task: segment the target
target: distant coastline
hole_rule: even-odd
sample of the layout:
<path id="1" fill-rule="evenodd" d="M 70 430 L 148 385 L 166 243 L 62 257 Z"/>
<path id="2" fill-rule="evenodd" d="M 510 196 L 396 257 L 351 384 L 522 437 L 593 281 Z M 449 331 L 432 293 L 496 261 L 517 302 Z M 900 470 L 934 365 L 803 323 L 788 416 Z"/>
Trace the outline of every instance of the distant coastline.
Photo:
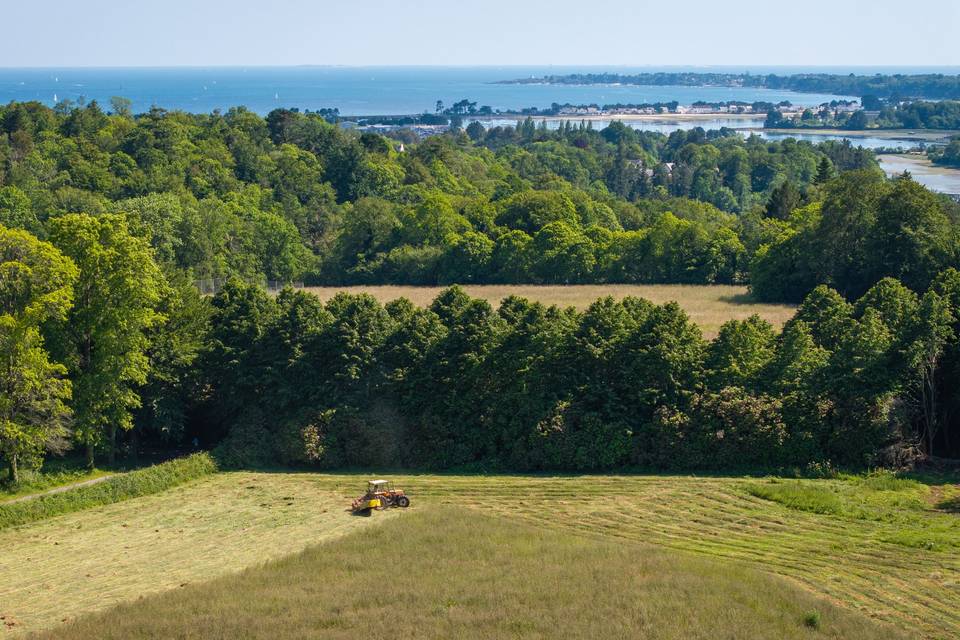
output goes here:
<path id="1" fill-rule="evenodd" d="M 960 75 L 928 74 L 900 75 L 843 75 L 835 73 L 799 73 L 784 75 L 768 74 L 703 72 L 646 72 L 634 74 L 608 73 L 579 73 L 501 80 L 499 84 L 514 85 L 593 86 L 621 87 L 626 86 L 664 86 L 773 89 L 807 93 L 822 93 L 838 95 L 910 98 L 939 100 L 960 98 Z"/>

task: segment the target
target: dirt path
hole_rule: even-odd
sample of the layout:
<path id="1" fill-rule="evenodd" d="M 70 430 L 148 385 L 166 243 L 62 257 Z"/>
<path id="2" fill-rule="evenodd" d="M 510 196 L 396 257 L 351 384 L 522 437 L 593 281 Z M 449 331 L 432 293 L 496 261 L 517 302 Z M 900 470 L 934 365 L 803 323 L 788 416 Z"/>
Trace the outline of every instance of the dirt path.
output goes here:
<path id="1" fill-rule="evenodd" d="M 7 505 L 35 499 L 43 496 L 61 493 L 78 488 L 97 484 L 107 480 L 116 476 L 116 473 L 87 480 L 61 486 L 45 491 L 33 494 L 30 494 L 7 500 L 0 501 L 0 505 Z"/>

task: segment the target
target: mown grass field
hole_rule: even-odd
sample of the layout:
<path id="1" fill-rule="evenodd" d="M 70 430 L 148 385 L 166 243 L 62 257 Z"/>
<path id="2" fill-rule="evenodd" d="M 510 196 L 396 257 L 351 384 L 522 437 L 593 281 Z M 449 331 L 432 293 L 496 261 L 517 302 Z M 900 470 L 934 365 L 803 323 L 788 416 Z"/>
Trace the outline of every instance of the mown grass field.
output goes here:
<path id="1" fill-rule="evenodd" d="M 612 539 L 595 539 L 452 506 L 428 505 L 365 531 L 246 572 L 130 604 L 67 626 L 50 636 L 67 640 L 93 638 L 144 640 L 152 638 L 258 638 L 278 640 L 297 638 L 436 638 L 641 638 L 663 640 L 724 637 L 731 640 L 832 638 L 841 639 L 888 639 L 908 637 L 836 606 L 775 577 L 735 564 L 712 561 L 643 545 L 622 544 Z"/>
<path id="2" fill-rule="evenodd" d="M 658 304 L 676 301 L 699 326 L 707 337 L 714 337 L 722 324 L 731 319 L 744 319 L 754 314 L 760 315 L 778 328 L 793 315 L 796 308 L 790 305 L 756 303 L 751 300 L 746 286 L 716 285 L 612 285 L 461 285 L 471 296 L 484 299 L 497 308 L 504 298 L 514 295 L 547 304 L 585 309 L 600 297 L 609 296 L 619 299 L 628 296 L 641 297 Z M 326 301 L 341 291 L 369 293 L 384 303 L 404 296 L 419 306 L 428 306 L 443 288 L 411 286 L 354 286 L 350 287 L 310 287 L 306 289 Z"/>
<path id="3" fill-rule="evenodd" d="M 236 614 L 223 594 L 250 587 L 251 602 L 275 590 L 283 572 L 321 572 L 314 586 L 289 586 L 295 593 L 267 598 L 261 616 L 287 619 L 286 606 L 322 595 L 331 606 L 293 617 L 288 637 L 297 637 L 296 619 L 318 624 L 332 637 L 344 636 L 367 615 L 378 623 L 392 600 L 437 612 L 413 618 L 420 625 L 461 620 L 482 629 L 513 629 L 518 637 L 548 637 L 544 625 L 568 629 L 563 612 L 546 618 L 538 606 L 555 591 L 572 603 L 597 585 L 613 585 L 588 611 L 578 607 L 571 616 L 604 618 L 609 637 L 791 637 L 792 632 L 814 634 L 800 618 L 814 608 L 821 616 L 819 635 L 849 638 L 900 637 L 890 629 L 924 638 L 960 637 L 960 518 L 955 507 L 960 489 L 945 480 L 935 484 L 859 479 L 785 481 L 766 479 L 665 476 L 572 476 L 568 477 L 397 475 L 391 477 L 414 497 L 413 508 L 363 518 L 349 515 L 343 507 L 363 486 L 365 475 L 231 472 L 222 473 L 158 494 L 0 531 L 0 615 L 13 622 L 8 634 L 55 628 L 55 637 L 89 637 L 89 620 L 61 627 L 82 614 L 172 589 L 174 600 L 146 600 L 99 624 L 103 630 L 124 628 L 128 637 L 164 631 L 147 623 L 187 594 L 202 594 L 223 609 L 167 609 L 169 618 L 191 616 L 228 637 L 235 628 L 220 617 Z M 531 553 L 542 566 L 498 543 L 507 553 L 482 552 L 474 564 L 454 558 L 445 566 L 438 558 L 450 550 L 498 538 L 534 536 L 517 548 L 564 549 L 563 554 Z M 207 586 L 196 584 L 350 534 L 358 534 L 237 579 Z M 608 613 L 622 610 L 625 584 L 645 608 L 625 618 Z M 371 607 L 350 599 L 350 584 L 367 589 L 383 583 L 384 596 L 370 592 Z M 392 546 L 429 561 L 427 565 L 394 565 Z M 467 516 L 463 512 L 486 514 L 506 528 L 488 531 Z M 515 602 L 529 606 L 508 609 L 505 619 L 486 609 Z M 453 577 L 462 570 L 479 586 L 472 591 Z M 449 606 L 439 599 L 446 574 L 452 592 Z M 431 576 L 426 594 L 417 595 L 419 576 Z M 563 573 L 582 556 L 585 573 Z M 525 593 L 510 591 L 541 575 Z M 586 591 L 570 591 L 564 583 L 572 578 Z M 647 625 L 660 606 L 667 617 Z M 335 597 L 328 584 L 341 584 L 343 594 Z M 862 622 L 867 618 L 890 626 L 877 628 Z M 721 629 L 724 633 L 698 635 L 700 629 Z M 571 622 L 569 638 L 584 629 Z M 116 626 L 128 618 L 141 627 Z M 502 601 L 490 600 L 507 584 Z"/>

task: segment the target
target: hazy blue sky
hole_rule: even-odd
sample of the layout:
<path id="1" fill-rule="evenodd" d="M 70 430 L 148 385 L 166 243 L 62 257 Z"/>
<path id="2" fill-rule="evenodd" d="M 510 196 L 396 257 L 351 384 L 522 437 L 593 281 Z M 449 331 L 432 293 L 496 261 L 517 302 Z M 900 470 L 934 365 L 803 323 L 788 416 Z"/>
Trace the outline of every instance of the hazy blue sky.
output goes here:
<path id="1" fill-rule="evenodd" d="M 45 2 L 4 2 L 0 66 L 280 65 L 285 64 L 617 64 L 920 65 L 960 65 L 960 0 L 853 0 L 784 2 L 777 0 L 554 0 L 548 2 L 517 0 L 487 0 L 480 2 L 405 0 L 328 3 L 322 0 L 161 0 L 125 3 L 114 0 L 49 0 Z"/>

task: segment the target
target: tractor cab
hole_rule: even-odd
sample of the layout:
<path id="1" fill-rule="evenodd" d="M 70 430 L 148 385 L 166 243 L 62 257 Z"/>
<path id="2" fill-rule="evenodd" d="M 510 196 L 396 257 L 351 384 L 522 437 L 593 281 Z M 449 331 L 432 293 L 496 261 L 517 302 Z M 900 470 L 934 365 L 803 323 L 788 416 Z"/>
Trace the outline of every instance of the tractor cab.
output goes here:
<path id="1" fill-rule="evenodd" d="M 390 480 L 368 480 L 366 493 L 352 503 L 352 510 L 369 514 L 372 509 L 384 509 L 389 507 L 398 506 L 404 508 L 409 506 L 410 501 L 403 490 L 394 489 Z"/>
<path id="2" fill-rule="evenodd" d="M 390 481 L 386 480 L 368 480 L 367 493 L 369 495 L 374 495 L 380 493 L 392 492 L 392 485 Z"/>

